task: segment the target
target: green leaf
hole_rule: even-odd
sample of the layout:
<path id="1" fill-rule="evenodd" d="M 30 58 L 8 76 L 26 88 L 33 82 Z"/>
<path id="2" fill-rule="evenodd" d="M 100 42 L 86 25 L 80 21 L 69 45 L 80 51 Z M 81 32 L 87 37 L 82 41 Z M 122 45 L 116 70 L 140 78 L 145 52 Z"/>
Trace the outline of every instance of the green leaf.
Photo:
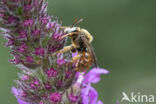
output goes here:
<path id="1" fill-rule="evenodd" d="M 44 47 L 44 49 L 47 45 L 50 38 L 51 37 L 46 36 L 48 37 L 45 37 L 45 38 L 41 40 L 42 47 Z"/>
<path id="2" fill-rule="evenodd" d="M 22 7 L 19 7 L 17 11 L 17 15 L 20 16 L 22 13 Z"/>

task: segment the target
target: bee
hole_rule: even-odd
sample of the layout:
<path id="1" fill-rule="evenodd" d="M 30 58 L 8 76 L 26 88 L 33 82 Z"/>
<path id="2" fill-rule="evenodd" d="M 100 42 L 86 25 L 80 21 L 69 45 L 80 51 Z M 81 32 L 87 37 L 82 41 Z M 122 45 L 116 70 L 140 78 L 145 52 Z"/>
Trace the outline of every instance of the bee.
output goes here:
<path id="1" fill-rule="evenodd" d="M 72 51 L 70 52 L 73 53 L 77 52 L 77 55 L 72 58 L 70 62 L 72 64 L 76 63 L 76 67 L 75 70 L 80 72 L 84 72 L 84 71 L 89 69 L 93 64 L 95 68 L 96 66 L 97 68 L 97 61 L 96 56 L 95 54 L 92 46 L 91 43 L 93 41 L 93 37 L 92 36 L 86 29 L 82 29 L 79 27 L 75 27 L 75 25 L 79 23 L 84 19 L 80 19 L 79 21 L 76 20 L 78 19 L 76 19 L 73 24 L 72 26 L 68 27 L 67 26 L 61 27 L 64 31 L 65 35 L 61 36 L 60 39 L 65 39 L 63 38 L 67 37 L 71 38 L 71 42 L 72 44 L 68 46 L 66 46 L 62 49 L 56 52 L 58 54 L 63 53 L 68 51 Z"/>

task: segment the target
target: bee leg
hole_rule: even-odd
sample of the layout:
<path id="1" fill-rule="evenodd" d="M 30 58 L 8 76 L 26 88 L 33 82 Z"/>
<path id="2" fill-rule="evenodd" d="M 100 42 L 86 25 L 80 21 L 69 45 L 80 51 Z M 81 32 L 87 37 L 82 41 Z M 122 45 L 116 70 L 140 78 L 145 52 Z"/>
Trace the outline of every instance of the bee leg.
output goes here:
<path id="1" fill-rule="evenodd" d="M 77 55 L 71 59 L 72 64 L 73 63 L 77 61 L 79 58 L 80 60 L 81 55 L 79 54 Z"/>
<path id="2" fill-rule="evenodd" d="M 66 34 L 60 37 L 60 39 L 62 39 L 66 37 L 71 36 L 74 34 L 77 34 L 79 32 L 73 32 Z"/>
<path id="3" fill-rule="evenodd" d="M 71 44 L 70 46 L 66 46 L 62 49 L 56 52 L 56 54 L 59 54 L 64 53 L 72 49 L 73 47 Z"/>
<path id="4" fill-rule="evenodd" d="M 81 57 L 81 55 L 79 54 L 77 55 L 71 59 L 71 61 L 67 64 L 70 66 L 74 64 L 75 62 L 76 64 L 76 68 L 78 65 L 77 61 L 78 63 L 78 61 Z M 74 69 L 77 70 L 77 69 L 78 68 Z"/>
<path id="5" fill-rule="evenodd" d="M 69 28 L 69 26 L 62 26 L 59 28 L 64 29 Z"/>

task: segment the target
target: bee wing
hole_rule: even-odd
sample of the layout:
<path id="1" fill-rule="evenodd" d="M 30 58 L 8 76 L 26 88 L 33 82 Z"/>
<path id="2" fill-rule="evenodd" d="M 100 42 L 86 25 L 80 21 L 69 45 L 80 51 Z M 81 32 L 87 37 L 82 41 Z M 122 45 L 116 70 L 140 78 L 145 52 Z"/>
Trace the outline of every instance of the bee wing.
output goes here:
<path id="1" fill-rule="evenodd" d="M 92 56 L 95 67 L 99 66 L 97 65 L 97 61 L 95 53 L 93 48 L 91 44 L 92 43 L 89 43 L 87 39 L 83 34 L 82 39 L 83 41 L 88 50 L 88 51 L 91 55 Z"/>

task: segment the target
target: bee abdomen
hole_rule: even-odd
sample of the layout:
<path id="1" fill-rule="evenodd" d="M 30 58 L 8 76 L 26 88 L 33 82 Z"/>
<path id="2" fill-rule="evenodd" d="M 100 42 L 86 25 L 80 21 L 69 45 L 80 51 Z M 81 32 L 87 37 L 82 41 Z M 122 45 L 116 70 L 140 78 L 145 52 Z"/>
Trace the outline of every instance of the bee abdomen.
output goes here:
<path id="1" fill-rule="evenodd" d="M 82 72 L 89 69 L 93 62 L 91 56 L 91 55 L 86 52 L 83 52 L 82 56 L 79 61 L 79 63 L 77 63 L 77 69 L 75 70 L 79 70 L 77 71 Z"/>

